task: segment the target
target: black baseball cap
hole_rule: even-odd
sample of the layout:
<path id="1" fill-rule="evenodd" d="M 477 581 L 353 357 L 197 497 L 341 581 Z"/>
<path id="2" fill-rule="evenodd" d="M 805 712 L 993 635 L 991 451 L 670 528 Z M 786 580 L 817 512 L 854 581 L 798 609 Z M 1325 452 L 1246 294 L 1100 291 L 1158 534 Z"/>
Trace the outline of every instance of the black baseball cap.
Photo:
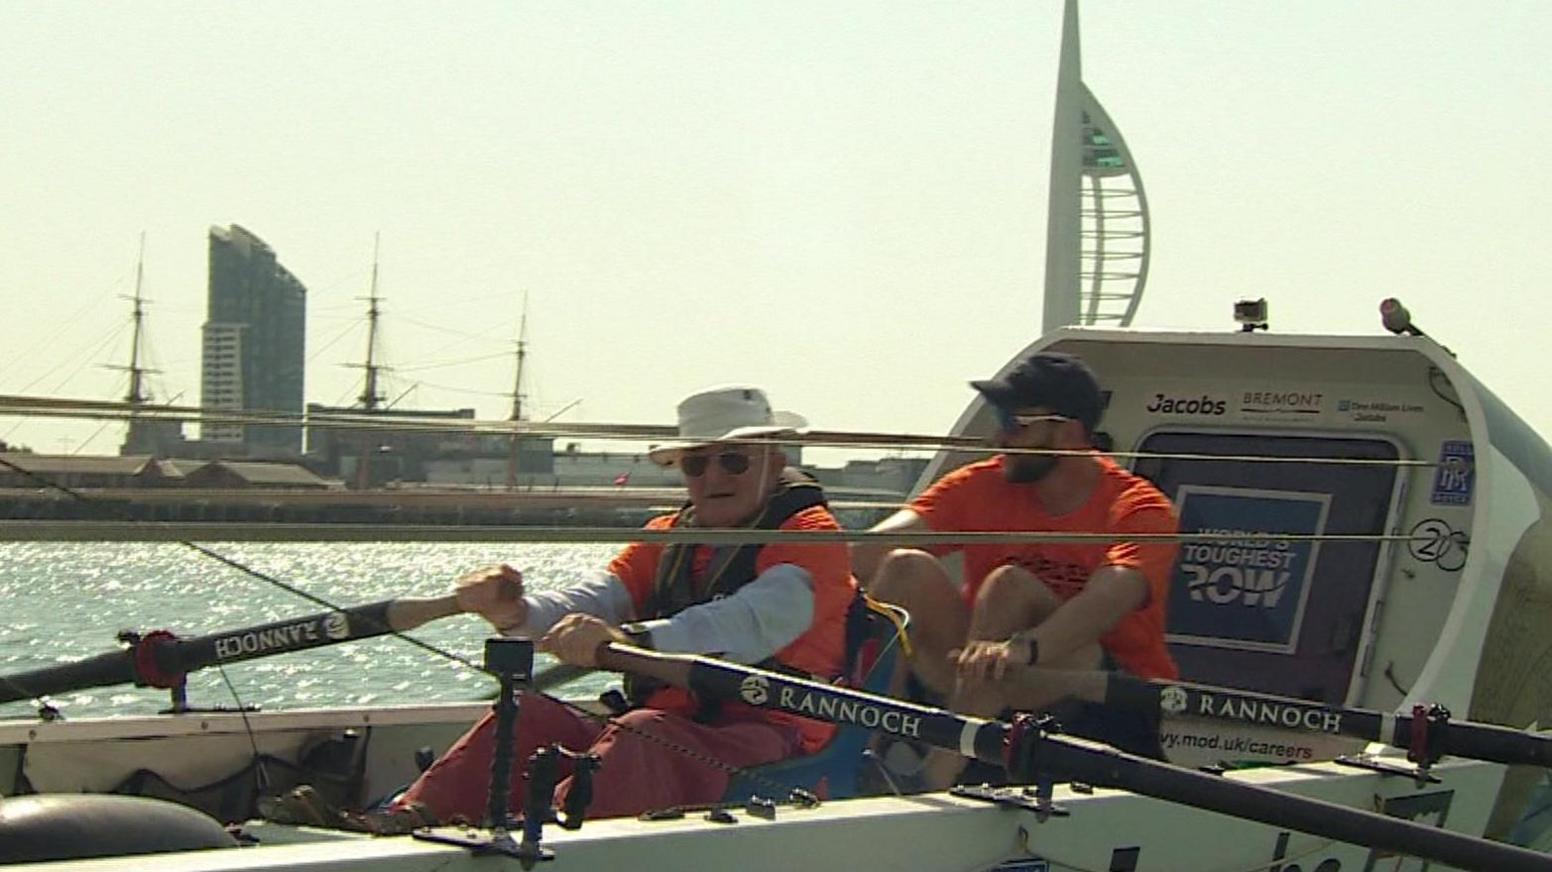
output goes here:
<path id="1" fill-rule="evenodd" d="M 1101 393 L 1097 380 L 1088 366 L 1075 356 L 1058 352 L 1037 352 L 1021 361 L 1005 375 L 994 379 L 973 381 L 971 385 L 993 404 L 1009 411 L 1033 407 L 1044 407 L 1054 413 L 1075 419 L 1083 424 L 1086 432 L 1091 435 L 1097 427 L 1103 408 Z"/>

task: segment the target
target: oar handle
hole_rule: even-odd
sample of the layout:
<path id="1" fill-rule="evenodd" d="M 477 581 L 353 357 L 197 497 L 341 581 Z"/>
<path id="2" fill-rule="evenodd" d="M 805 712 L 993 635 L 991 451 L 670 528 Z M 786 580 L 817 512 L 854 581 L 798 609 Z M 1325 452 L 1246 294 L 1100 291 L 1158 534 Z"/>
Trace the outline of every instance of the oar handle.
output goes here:
<path id="1" fill-rule="evenodd" d="M 426 623 L 459 614 L 465 611 L 459 606 L 456 593 L 439 597 L 425 598 L 403 597 L 386 602 L 385 616 L 388 626 L 393 632 L 404 632 L 417 628 Z"/>

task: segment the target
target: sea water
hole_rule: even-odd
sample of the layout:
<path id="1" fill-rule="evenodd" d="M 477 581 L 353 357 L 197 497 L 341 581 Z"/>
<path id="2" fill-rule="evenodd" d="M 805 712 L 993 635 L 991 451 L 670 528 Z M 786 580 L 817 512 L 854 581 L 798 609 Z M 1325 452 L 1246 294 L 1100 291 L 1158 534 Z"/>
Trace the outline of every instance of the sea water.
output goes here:
<path id="1" fill-rule="evenodd" d="M 165 629 L 185 638 L 329 611 L 254 574 L 228 566 L 179 543 L 0 543 L 0 677 L 115 650 L 117 632 Z M 505 562 L 523 571 L 529 589 L 555 588 L 579 582 L 602 569 L 619 546 L 602 544 L 410 543 L 208 543 L 202 546 L 259 573 L 341 607 L 406 596 L 438 596 L 451 590 L 458 575 L 475 567 Z M 265 710 L 352 705 L 481 700 L 495 691 L 492 678 L 389 635 L 202 670 L 188 676 L 189 703 L 196 706 L 258 705 Z M 158 712 L 169 704 L 167 691 L 123 685 L 57 694 L 47 700 L 69 718 Z M 410 635 L 478 664 L 490 626 L 476 616 L 457 616 L 425 625 Z M 0 705 L 0 718 L 32 717 L 39 705 L 31 701 Z M 594 692 L 606 679 L 595 676 L 574 692 Z"/>

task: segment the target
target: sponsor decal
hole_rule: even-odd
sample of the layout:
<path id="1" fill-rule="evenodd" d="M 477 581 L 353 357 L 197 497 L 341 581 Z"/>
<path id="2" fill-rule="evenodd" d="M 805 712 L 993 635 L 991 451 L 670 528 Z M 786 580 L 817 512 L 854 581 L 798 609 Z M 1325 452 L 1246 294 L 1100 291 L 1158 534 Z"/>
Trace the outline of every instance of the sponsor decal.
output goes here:
<path id="1" fill-rule="evenodd" d="M 747 703 L 754 706 L 764 705 L 769 699 L 769 683 L 768 679 L 760 675 L 748 675 L 740 682 L 739 695 Z"/>
<path id="2" fill-rule="evenodd" d="M 322 641 L 323 635 L 320 631 L 320 621 L 309 620 L 284 626 L 244 632 L 215 640 L 214 648 L 217 659 L 224 660 L 243 655 L 253 655 L 305 646 L 310 643 L 315 644 Z"/>
<path id="3" fill-rule="evenodd" d="M 1436 469 L 1430 499 L 1431 504 L 1465 506 L 1471 503 L 1475 476 L 1473 443 L 1469 441 L 1451 441 L 1442 442 L 1439 457 L 1439 465 Z"/>
<path id="4" fill-rule="evenodd" d="M 1347 416 L 1354 422 L 1385 423 L 1392 416 L 1421 414 L 1426 412 L 1425 406 L 1414 403 L 1404 402 L 1400 403 L 1381 400 L 1370 400 L 1339 399 L 1336 404 L 1337 412 Z"/>
<path id="5" fill-rule="evenodd" d="M 1254 390 L 1242 392 L 1240 412 L 1253 416 L 1276 415 L 1317 415 L 1322 411 L 1324 398 L 1321 392 L 1289 390 Z"/>
<path id="6" fill-rule="evenodd" d="M 1269 534 L 1316 536 L 1323 533 L 1331 495 L 1327 494 L 1183 484 L 1174 496 L 1182 533 L 1210 533 L 1232 538 L 1182 542 L 1167 604 L 1169 641 L 1203 646 L 1288 653 L 1295 650 L 1319 549 L 1319 542 L 1271 538 Z"/>
<path id="7" fill-rule="evenodd" d="M 1146 407 L 1146 411 L 1157 414 L 1214 416 L 1223 416 L 1227 410 L 1227 400 L 1206 394 L 1195 396 L 1171 396 L 1164 393 L 1155 393 Z"/>
<path id="8" fill-rule="evenodd" d="M 827 721 L 859 725 L 869 729 L 882 730 L 893 735 L 911 738 L 920 738 L 921 717 L 897 710 L 851 699 L 844 699 L 789 687 L 780 687 L 778 695 L 777 707 L 790 712 L 810 715 Z"/>
<path id="9" fill-rule="evenodd" d="M 1164 712 L 1172 714 L 1179 714 L 1187 708 L 1188 702 L 1187 692 L 1182 687 L 1170 685 L 1162 689 L 1160 696 L 1160 706 Z"/>
<path id="10" fill-rule="evenodd" d="M 1252 760 L 1288 762 L 1305 762 L 1317 759 L 1317 750 L 1314 746 L 1286 736 L 1265 736 L 1229 730 L 1166 728 L 1160 732 L 1161 745 L 1170 760 L 1178 762 L 1181 754 L 1211 752 L 1210 758 L 1233 761 Z"/>
<path id="11" fill-rule="evenodd" d="M 1469 554 L 1469 537 L 1465 532 L 1455 530 L 1443 519 L 1431 518 L 1420 522 L 1411 529 L 1408 545 L 1409 552 L 1413 558 L 1421 562 L 1434 564 L 1446 572 L 1455 572 L 1463 568 Z"/>
<path id="12" fill-rule="evenodd" d="M 1249 723 L 1334 734 L 1340 733 L 1342 713 L 1319 707 L 1311 707 L 1241 696 L 1223 696 L 1207 693 L 1198 693 L 1195 714 L 1222 719 L 1230 719 Z"/>
<path id="13" fill-rule="evenodd" d="M 323 630 L 326 637 L 331 640 L 338 641 L 349 638 L 350 630 L 348 616 L 342 612 L 334 612 L 324 618 Z"/>

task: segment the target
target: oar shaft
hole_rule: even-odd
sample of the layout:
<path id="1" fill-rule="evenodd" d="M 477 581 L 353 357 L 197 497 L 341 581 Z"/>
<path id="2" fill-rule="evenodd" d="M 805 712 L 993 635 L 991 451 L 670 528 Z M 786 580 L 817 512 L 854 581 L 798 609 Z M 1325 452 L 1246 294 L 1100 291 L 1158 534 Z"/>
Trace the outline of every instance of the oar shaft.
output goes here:
<path id="1" fill-rule="evenodd" d="M 130 683 L 136 679 L 131 652 L 121 650 L 105 653 L 81 660 L 0 677 L 0 704 L 26 700 L 88 688 Z"/>
<path id="2" fill-rule="evenodd" d="M 461 612 L 454 595 L 432 598 L 399 598 L 183 640 L 149 638 L 139 644 L 148 645 L 157 672 L 166 677 L 174 677 L 219 663 L 231 663 L 410 630 L 427 622 Z M 131 683 L 156 684 L 156 677 L 145 674 L 133 650 L 121 650 L 51 667 L 0 677 L 0 704 L 88 688 Z"/>
<path id="3" fill-rule="evenodd" d="M 1037 729 L 1025 729 L 698 656 L 663 655 L 610 643 L 598 649 L 598 662 L 605 668 L 636 672 L 701 693 L 736 699 L 753 706 L 784 711 L 835 723 L 858 725 L 999 764 L 1011 759 L 1016 778 L 1044 777 L 1112 787 L 1280 827 L 1483 872 L 1550 872 L 1552 857 L 1387 816 L 1205 774 L 1122 753 L 1096 743 L 1043 734 Z"/>
<path id="4" fill-rule="evenodd" d="M 1301 797 L 1179 767 L 1168 766 L 1091 743 L 1047 737 L 1054 747 L 1045 749 L 1046 760 L 1059 779 L 1121 789 L 1263 823 L 1403 855 L 1419 857 L 1460 868 L 1490 872 L 1547 872 L 1552 869 L 1552 857 L 1512 846 L 1307 797 Z"/>
<path id="5" fill-rule="evenodd" d="M 167 672 L 188 672 L 220 663 L 231 663 L 379 636 L 411 629 L 435 618 L 447 616 L 459 612 L 454 595 L 426 600 L 410 599 L 387 600 L 258 626 L 222 632 L 163 645 L 158 648 L 156 658 L 159 665 Z"/>
<path id="6" fill-rule="evenodd" d="M 1102 695 L 1090 690 L 1081 695 L 1087 700 L 1157 712 L 1164 718 L 1197 717 L 1249 725 L 1348 736 L 1380 742 L 1401 749 L 1410 749 L 1417 718 L 1403 713 L 1390 718 L 1377 711 L 1351 707 L 1333 706 L 1297 699 L 1186 682 L 1147 680 L 1110 672 L 1105 678 Z M 1441 753 L 1508 764 L 1552 766 L 1552 737 L 1501 726 L 1467 721 L 1451 720 L 1428 729 L 1440 730 L 1437 747 Z"/>
<path id="7" fill-rule="evenodd" d="M 1552 737 L 1502 726 L 1469 722 L 1451 721 L 1443 729 L 1442 749 L 1445 753 L 1509 764 L 1527 764 L 1552 768 Z M 1394 738 L 1389 743 L 1401 749 L 1409 746 L 1416 719 L 1409 716 L 1397 716 Z"/>

